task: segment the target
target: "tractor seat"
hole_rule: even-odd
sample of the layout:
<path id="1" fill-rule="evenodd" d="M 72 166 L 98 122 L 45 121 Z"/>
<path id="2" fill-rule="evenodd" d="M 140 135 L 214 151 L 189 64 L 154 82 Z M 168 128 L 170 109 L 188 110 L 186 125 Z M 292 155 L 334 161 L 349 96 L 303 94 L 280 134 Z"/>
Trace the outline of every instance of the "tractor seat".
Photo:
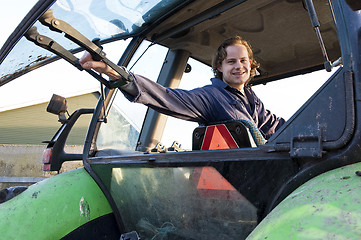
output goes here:
<path id="1" fill-rule="evenodd" d="M 220 149 L 239 148 L 256 147 L 262 145 L 266 143 L 266 141 L 255 124 L 247 120 L 239 120 L 237 121 L 232 121 L 197 127 L 193 132 L 192 147 L 193 150 L 211 150 Z"/>

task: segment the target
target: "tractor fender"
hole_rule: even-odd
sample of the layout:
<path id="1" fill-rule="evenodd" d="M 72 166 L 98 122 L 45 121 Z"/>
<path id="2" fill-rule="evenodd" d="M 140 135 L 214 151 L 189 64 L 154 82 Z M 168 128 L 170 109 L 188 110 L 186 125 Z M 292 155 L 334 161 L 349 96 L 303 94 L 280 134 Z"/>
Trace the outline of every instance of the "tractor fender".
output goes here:
<path id="1" fill-rule="evenodd" d="M 361 178 L 360 173 L 361 167 L 361 163 L 357 163 L 332 170 L 315 177 L 302 185 L 287 197 L 266 216 L 256 228 L 248 237 L 247 240 L 256 239 L 265 239 L 269 240 L 274 239 L 360 239 L 361 233 Z"/>
<path id="2" fill-rule="evenodd" d="M 30 186 L 20 194 L 0 205 L 0 233 L 1 239 L 60 239 L 82 226 L 92 221 L 113 212 L 106 198 L 100 188 L 84 168 L 79 168 L 49 178 Z"/>

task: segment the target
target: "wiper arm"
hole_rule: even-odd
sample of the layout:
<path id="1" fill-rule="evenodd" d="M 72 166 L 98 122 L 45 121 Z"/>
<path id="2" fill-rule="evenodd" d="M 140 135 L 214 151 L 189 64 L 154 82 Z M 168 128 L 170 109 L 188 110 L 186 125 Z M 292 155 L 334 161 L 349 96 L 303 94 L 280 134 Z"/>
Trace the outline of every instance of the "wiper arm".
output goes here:
<path id="1" fill-rule="evenodd" d="M 50 38 L 39 34 L 36 27 L 32 27 L 32 28 L 28 30 L 25 36 L 29 41 L 33 42 L 37 45 L 46 49 L 50 51 L 64 59 L 76 67 L 80 70 L 84 70 L 79 63 L 79 59 L 76 57 L 70 52 L 57 43 L 57 42 Z"/>
<path id="2" fill-rule="evenodd" d="M 102 50 L 102 48 L 91 41 L 75 29 L 69 24 L 64 21 L 61 20 L 54 17 L 52 9 L 48 9 L 39 19 L 40 23 L 41 23 L 45 26 L 47 26 L 50 30 L 65 34 L 65 37 L 72 41 L 83 48 L 91 54 L 94 60 L 99 61 L 106 59 L 105 54 Z"/>
<path id="3" fill-rule="evenodd" d="M 64 48 L 51 38 L 41 35 L 37 31 L 36 27 L 31 28 L 25 35 L 28 40 L 33 42 L 37 45 L 46 49 L 61 57 L 76 67 L 80 70 L 84 70 L 86 71 L 102 83 L 109 88 L 115 88 L 123 85 L 134 80 L 133 74 L 131 74 L 124 68 L 115 64 L 107 58 L 101 47 L 96 44 L 88 39 L 69 24 L 61 20 L 55 18 L 53 15 L 52 9 L 48 9 L 39 19 L 39 20 L 43 25 L 48 26 L 50 30 L 65 34 L 65 37 L 72 41 L 87 51 L 91 54 L 93 59 L 97 61 L 102 61 L 105 63 L 120 75 L 123 79 L 116 81 L 109 81 L 105 79 L 99 74 L 91 70 L 86 69 L 82 68 L 79 63 L 79 59 L 76 57 L 69 51 Z"/>
<path id="4" fill-rule="evenodd" d="M 25 36 L 29 41 L 33 42 L 37 45 L 59 56 L 80 70 L 80 71 L 84 70 L 90 74 L 106 86 L 106 87 L 111 88 L 110 82 L 102 77 L 101 75 L 93 71 L 88 69 L 84 69 L 80 64 L 78 58 L 76 57 L 69 51 L 64 48 L 51 38 L 39 34 L 36 27 L 32 27 L 32 28 L 28 30 Z"/>

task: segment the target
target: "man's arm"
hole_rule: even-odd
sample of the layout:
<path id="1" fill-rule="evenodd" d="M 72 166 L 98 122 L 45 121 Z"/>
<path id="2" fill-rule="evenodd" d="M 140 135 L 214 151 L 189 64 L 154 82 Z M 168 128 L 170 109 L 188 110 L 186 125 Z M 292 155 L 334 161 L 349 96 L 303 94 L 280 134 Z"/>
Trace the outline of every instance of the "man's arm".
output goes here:
<path id="1" fill-rule="evenodd" d="M 259 120 L 259 122 L 258 127 L 263 134 L 266 140 L 267 139 L 268 140 L 285 122 L 286 121 L 282 118 L 278 117 L 265 108 L 261 100 L 259 99 L 258 98 L 259 104 L 257 111 Z"/>
<path id="2" fill-rule="evenodd" d="M 199 99 L 205 96 L 202 93 L 202 89 L 187 90 L 179 89 L 173 89 L 165 87 L 145 77 L 135 74 L 134 85 L 138 94 L 136 95 L 130 95 L 129 93 L 122 90 L 124 94 L 130 101 L 143 104 L 163 114 L 185 120 L 197 122 L 207 122 L 209 113 L 209 104 L 204 104 L 204 102 Z"/>
<path id="3" fill-rule="evenodd" d="M 178 118 L 190 121 L 201 122 L 206 122 L 207 116 L 207 106 L 203 106 L 199 101 L 197 91 L 193 92 L 177 89 L 176 90 L 167 88 L 157 83 L 139 75 L 133 75 L 135 81 L 128 82 L 125 84 L 120 84 L 119 88 L 130 101 L 144 104 L 161 113 Z M 84 69 L 93 69 L 98 72 L 107 75 L 112 81 L 126 81 L 118 73 L 101 61 L 94 61 L 89 53 L 85 53 L 79 62 Z"/>

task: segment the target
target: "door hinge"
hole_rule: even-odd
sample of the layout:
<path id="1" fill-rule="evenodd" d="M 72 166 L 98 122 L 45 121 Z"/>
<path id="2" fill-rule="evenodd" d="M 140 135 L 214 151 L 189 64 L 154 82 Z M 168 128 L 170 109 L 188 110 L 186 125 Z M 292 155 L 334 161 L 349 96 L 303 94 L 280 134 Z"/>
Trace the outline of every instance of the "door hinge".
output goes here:
<path id="1" fill-rule="evenodd" d="M 322 128 L 318 127 L 310 126 L 297 126 L 292 130 L 292 135 L 290 149 L 290 156 L 293 158 L 322 158 Z"/>

